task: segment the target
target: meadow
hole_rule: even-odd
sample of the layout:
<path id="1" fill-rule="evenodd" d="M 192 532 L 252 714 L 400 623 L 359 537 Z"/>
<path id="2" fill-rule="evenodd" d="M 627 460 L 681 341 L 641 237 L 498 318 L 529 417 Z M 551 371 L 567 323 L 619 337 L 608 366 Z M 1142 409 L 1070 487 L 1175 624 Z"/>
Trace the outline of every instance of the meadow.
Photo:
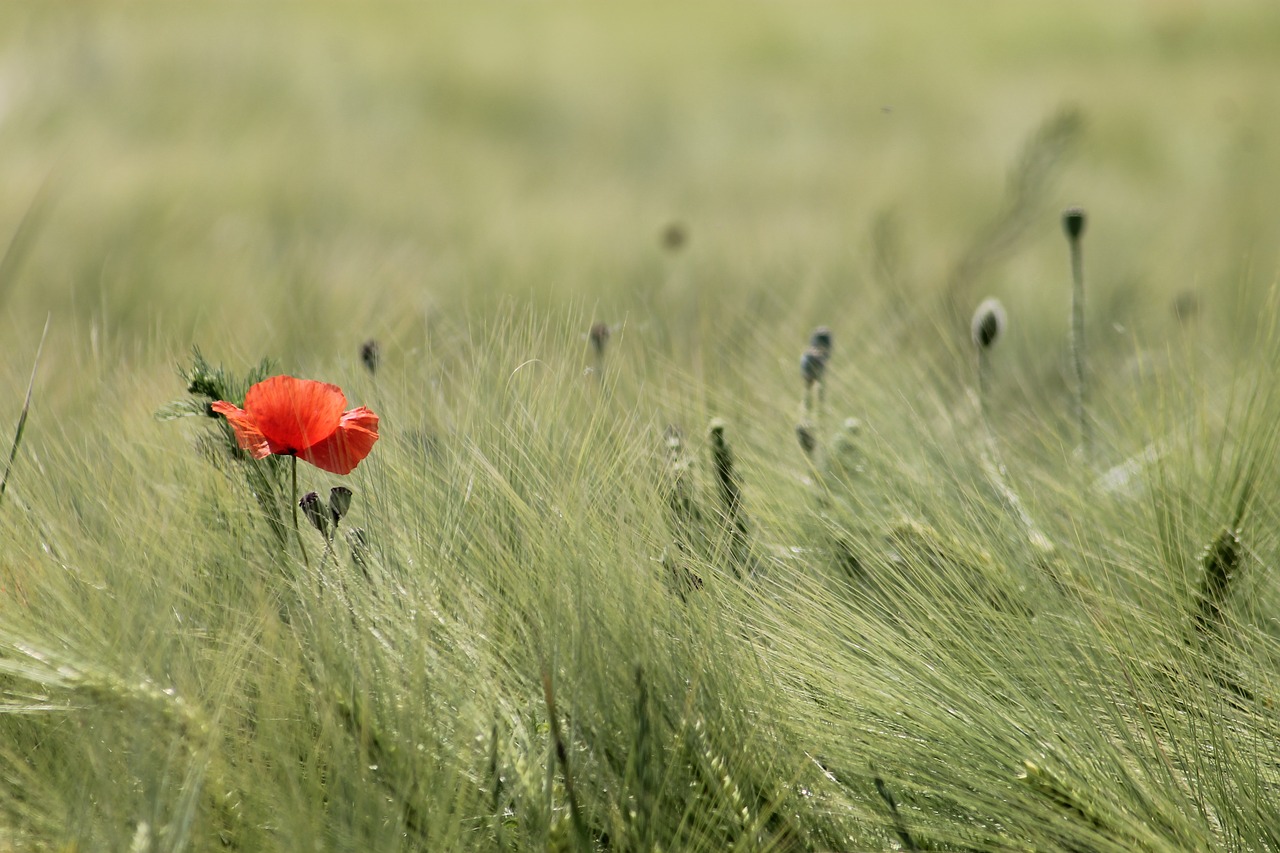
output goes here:
<path id="1" fill-rule="evenodd" d="M 772 3 L 214 4 L 57 1 L 0 5 L 0 446 L 14 449 L 0 492 L 0 850 L 1280 851 L 1280 472 L 1280 292 L 1280 11 L 1264 0 L 1031 3 Z M 379 416 L 379 441 L 346 476 L 279 455 L 250 459 L 212 402 L 240 404 L 253 383 L 280 374 L 331 382 Z M 1069 218 L 1078 205 L 1083 303 L 1075 302 Z M 989 297 L 1003 305 L 1000 327 L 973 312 Z"/>

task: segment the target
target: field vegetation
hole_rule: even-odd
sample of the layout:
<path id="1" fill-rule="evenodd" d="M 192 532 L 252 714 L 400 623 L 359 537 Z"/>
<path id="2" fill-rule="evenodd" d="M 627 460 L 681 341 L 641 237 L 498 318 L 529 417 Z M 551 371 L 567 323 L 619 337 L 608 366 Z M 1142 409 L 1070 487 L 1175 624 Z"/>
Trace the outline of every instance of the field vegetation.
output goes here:
<path id="1" fill-rule="evenodd" d="M 295 4 L 56 3 L 0 5 L 0 457 L 15 449 L 0 492 L 0 850 L 1280 851 L 1280 393 L 1280 216 L 1280 13 L 1272 2 L 991 3 Z M 244 453 L 211 405 L 277 373 L 331 382 L 380 417 L 378 444 L 350 475 Z"/>

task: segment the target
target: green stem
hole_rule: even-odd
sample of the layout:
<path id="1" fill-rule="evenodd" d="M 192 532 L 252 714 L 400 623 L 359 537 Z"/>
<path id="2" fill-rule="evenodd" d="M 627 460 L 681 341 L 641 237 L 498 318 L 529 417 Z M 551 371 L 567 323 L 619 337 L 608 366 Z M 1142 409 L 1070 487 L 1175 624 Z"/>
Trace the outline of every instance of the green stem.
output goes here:
<path id="1" fill-rule="evenodd" d="M 989 437 L 993 433 L 990 422 L 989 398 L 990 394 L 990 367 L 986 348 L 979 346 L 977 350 L 977 358 L 978 364 L 977 368 L 979 391 L 979 405 L 984 427 Z"/>
<path id="2" fill-rule="evenodd" d="M 1081 447 L 1087 457 L 1091 451 L 1091 433 L 1086 408 L 1086 379 L 1084 325 L 1084 283 L 1081 246 L 1079 237 L 1075 237 L 1070 240 L 1071 261 L 1073 281 L 1072 320 L 1072 357 L 1075 373 L 1076 387 L 1075 402 L 1076 414 L 1079 426 Z"/>
<path id="3" fill-rule="evenodd" d="M 305 565 L 308 571 L 310 570 L 309 560 L 300 531 L 298 516 L 299 502 L 297 480 L 297 455 L 292 455 L 291 481 L 292 485 L 292 496 L 291 500 L 293 524 L 296 539 Z"/>

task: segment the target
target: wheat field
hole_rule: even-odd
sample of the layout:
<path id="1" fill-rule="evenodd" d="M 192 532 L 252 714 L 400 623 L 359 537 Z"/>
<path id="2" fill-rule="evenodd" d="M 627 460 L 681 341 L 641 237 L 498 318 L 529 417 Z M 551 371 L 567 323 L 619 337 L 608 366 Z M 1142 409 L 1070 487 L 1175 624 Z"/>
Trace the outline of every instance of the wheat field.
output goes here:
<path id="1" fill-rule="evenodd" d="M 1280 264 L 1280 10 L 1261 0 L 1049 4 L 869 3 L 171 4 L 55 2 L 0 7 L 0 441 L 9 463 L 0 488 L 0 850 L 1280 851 L 1280 514 L 1277 275 Z M 255 382 L 280 374 L 332 383 L 378 416 L 378 442 L 343 476 L 278 451 L 254 460 L 211 403 L 242 405 Z"/>

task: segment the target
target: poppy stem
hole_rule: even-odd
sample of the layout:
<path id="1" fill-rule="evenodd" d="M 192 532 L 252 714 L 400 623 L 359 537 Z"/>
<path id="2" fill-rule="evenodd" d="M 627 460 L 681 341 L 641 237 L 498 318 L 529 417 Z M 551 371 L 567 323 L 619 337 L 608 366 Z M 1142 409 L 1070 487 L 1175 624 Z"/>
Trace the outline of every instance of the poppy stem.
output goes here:
<path id="1" fill-rule="evenodd" d="M 309 560 L 300 531 L 298 520 L 298 513 L 299 505 L 297 479 L 297 457 L 295 453 L 291 455 L 292 508 L 293 524 L 296 538 L 305 567 L 310 570 Z"/>

